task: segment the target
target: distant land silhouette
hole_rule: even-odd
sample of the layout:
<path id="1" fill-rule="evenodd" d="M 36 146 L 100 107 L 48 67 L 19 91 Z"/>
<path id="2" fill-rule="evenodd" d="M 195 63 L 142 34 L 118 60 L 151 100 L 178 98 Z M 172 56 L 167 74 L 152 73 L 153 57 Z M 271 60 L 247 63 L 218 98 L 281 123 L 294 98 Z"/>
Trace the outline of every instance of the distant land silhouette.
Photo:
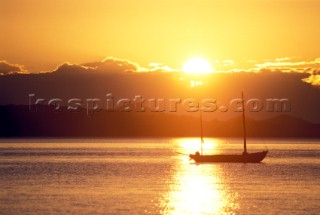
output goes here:
<path id="1" fill-rule="evenodd" d="M 0 138 L 21 138 L 28 137 L 79 138 L 84 137 L 97 138 L 120 137 L 191 137 L 200 135 L 198 112 L 193 116 L 180 115 L 175 113 L 153 112 L 110 112 L 104 111 L 98 112 L 93 116 L 88 116 L 85 110 L 78 112 L 63 111 L 59 112 L 55 112 L 48 107 L 43 107 L 39 112 L 30 112 L 28 105 L 5 105 L 0 107 Z M 311 123 L 305 120 L 288 115 L 277 115 L 275 117 L 263 120 L 254 120 L 247 117 L 247 136 L 252 137 L 306 137 L 311 138 L 320 137 L 320 124 Z M 226 121 L 212 120 L 203 122 L 204 136 L 209 137 L 242 137 L 242 125 L 241 116 Z"/>

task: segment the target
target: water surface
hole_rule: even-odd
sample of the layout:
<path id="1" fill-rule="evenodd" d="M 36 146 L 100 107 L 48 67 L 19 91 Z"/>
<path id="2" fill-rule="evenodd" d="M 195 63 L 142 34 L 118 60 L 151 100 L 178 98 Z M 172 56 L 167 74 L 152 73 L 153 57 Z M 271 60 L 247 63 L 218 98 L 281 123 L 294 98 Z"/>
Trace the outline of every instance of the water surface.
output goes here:
<path id="1" fill-rule="evenodd" d="M 187 155 L 198 150 L 200 141 L 196 139 L 108 139 L 104 140 L 1 140 L 0 147 L 0 214 L 137 214 L 285 214 L 317 214 L 320 210 L 320 140 L 312 140 L 293 139 L 285 140 L 251 140 L 248 146 L 250 152 L 269 149 L 269 154 L 263 162 L 258 164 L 230 164 L 226 163 L 198 165 L 189 160 Z M 241 139 L 205 139 L 204 152 L 208 154 L 215 153 L 241 153 L 242 149 Z"/>

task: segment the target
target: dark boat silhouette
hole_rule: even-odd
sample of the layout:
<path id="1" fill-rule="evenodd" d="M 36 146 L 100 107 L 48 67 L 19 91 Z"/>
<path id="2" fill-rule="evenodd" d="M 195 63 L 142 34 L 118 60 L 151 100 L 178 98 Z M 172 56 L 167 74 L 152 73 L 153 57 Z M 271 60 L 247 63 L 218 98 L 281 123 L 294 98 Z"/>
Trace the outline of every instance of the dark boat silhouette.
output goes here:
<path id="1" fill-rule="evenodd" d="M 247 152 L 246 141 L 246 133 L 245 116 L 244 101 L 243 92 L 242 95 L 242 115 L 243 123 L 244 145 L 244 150 L 242 154 L 238 155 L 224 154 L 218 155 L 203 155 L 203 151 L 202 146 L 203 142 L 202 121 L 202 116 L 200 111 L 200 117 L 201 139 L 201 154 L 198 152 L 189 155 L 190 159 L 195 161 L 196 162 L 200 163 L 201 162 L 215 162 L 236 163 L 258 163 L 262 161 L 266 156 L 268 152 L 268 150 L 260 152 L 250 153 Z"/>

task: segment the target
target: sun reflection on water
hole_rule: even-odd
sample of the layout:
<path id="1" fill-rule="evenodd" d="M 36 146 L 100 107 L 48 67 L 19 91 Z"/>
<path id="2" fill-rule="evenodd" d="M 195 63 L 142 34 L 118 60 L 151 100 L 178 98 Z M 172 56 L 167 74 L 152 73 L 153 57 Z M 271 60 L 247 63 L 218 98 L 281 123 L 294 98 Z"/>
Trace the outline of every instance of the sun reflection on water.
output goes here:
<path id="1" fill-rule="evenodd" d="M 162 203 L 162 214 L 233 214 L 239 207 L 237 202 L 238 194 L 232 192 L 228 186 L 228 179 L 223 167 L 218 164 L 206 164 L 198 165 L 181 158 L 177 165 L 175 177 L 172 183 L 170 183 L 170 192 L 164 195 Z M 184 139 L 177 142 L 181 146 L 181 150 L 188 153 L 192 150 L 194 150 L 193 144 L 196 139 Z M 211 149 L 215 148 L 214 140 L 212 140 Z"/>
<path id="2" fill-rule="evenodd" d="M 181 153 L 188 154 L 193 154 L 197 151 L 200 151 L 200 147 L 201 141 L 199 138 L 180 138 L 182 139 L 177 139 L 177 142 L 179 150 L 181 150 Z M 222 140 L 218 139 L 210 138 L 204 140 L 204 144 L 202 146 L 204 154 L 218 154 L 222 152 L 223 150 L 223 148 L 221 146 L 221 144 Z"/>

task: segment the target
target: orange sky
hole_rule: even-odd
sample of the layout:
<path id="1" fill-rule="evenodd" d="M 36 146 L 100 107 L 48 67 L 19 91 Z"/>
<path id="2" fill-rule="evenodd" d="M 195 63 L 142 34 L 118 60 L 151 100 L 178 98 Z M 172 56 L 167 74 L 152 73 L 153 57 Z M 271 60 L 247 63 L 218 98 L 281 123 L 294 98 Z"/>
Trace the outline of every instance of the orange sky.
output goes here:
<path id="1" fill-rule="evenodd" d="M 51 70 L 60 64 L 66 61 L 77 63 L 99 60 L 107 56 L 112 56 L 131 60 L 144 66 L 152 62 L 162 63 L 173 68 L 179 68 L 189 59 L 196 56 L 200 56 L 212 62 L 218 59 L 223 60 L 234 60 L 238 62 L 244 62 L 251 60 L 266 61 L 270 59 L 298 56 L 304 59 L 314 59 L 320 56 L 319 39 L 320 1 L 314 0 L 190 0 L 86 0 L 79 1 L 75 0 L 0 0 L 0 24 L 1 28 L 0 59 L 23 65 L 30 71 Z"/>

